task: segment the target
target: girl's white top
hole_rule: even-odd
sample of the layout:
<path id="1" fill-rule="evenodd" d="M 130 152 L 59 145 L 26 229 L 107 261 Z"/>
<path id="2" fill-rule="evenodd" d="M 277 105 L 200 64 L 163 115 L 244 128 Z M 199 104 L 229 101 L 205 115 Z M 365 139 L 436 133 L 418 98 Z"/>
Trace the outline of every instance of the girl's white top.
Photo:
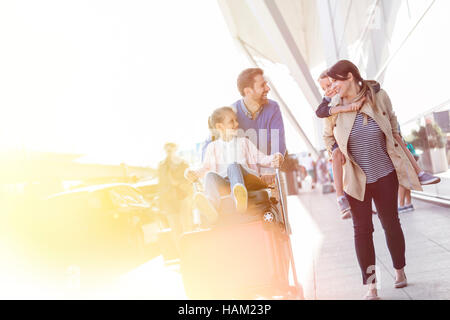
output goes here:
<path id="1" fill-rule="evenodd" d="M 248 139 L 243 137 L 235 137 L 229 141 L 225 141 L 220 139 L 212 142 L 209 144 L 206 150 L 202 167 L 196 172 L 202 177 L 206 172 L 211 171 L 215 172 L 226 178 L 227 174 L 227 169 L 229 165 L 235 162 L 240 164 L 251 173 L 259 176 L 259 171 L 258 164 L 262 166 L 269 166 L 273 159 L 274 155 L 266 155 L 258 150 L 256 146 Z"/>

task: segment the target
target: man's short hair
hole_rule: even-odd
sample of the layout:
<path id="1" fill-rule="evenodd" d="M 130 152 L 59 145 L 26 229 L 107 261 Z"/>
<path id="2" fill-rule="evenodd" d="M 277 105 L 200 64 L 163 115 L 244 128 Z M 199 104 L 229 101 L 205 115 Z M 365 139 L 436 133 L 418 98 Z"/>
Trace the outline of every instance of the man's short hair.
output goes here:
<path id="1" fill-rule="evenodd" d="M 166 150 L 170 148 L 177 148 L 177 145 L 175 143 L 171 142 L 168 142 L 164 144 L 164 150 Z"/>
<path id="2" fill-rule="evenodd" d="M 237 81 L 237 86 L 241 96 L 244 96 L 244 89 L 248 87 L 253 88 L 253 87 L 255 80 L 254 81 L 255 76 L 264 74 L 264 71 L 260 68 L 250 68 L 243 70 L 239 75 Z"/>

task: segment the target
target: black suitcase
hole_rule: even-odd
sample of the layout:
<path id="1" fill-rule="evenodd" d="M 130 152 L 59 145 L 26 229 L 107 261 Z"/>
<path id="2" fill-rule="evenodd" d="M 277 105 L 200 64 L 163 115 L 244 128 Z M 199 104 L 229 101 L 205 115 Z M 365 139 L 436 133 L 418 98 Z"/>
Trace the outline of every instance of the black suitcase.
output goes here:
<path id="1" fill-rule="evenodd" d="M 174 241 L 174 238 L 172 232 L 174 232 L 170 229 L 169 228 L 161 230 L 158 233 L 158 244 L 159 250 L 161 253 L 164 259 L 165 264 L 170 264 L 178 261 L 179 257 L 179 254 L 177 246 Z"/>
<path id="2" fill-rule="evenodd" d="M 186 293 L 189 298 L 194 299 L 253 299 L 257 298 L 272 299 L 276 296 L 286 299 L 302 299 L 302 288 L 290 282 L 289 273 L 292 260 L 289 237 L 278 224 L 274 223 L 267 227 L 267 223 L 259 219 L 259 221 L 217 227 L 184 234 L 181 239 L 181 255 L 180 268 Z"/>

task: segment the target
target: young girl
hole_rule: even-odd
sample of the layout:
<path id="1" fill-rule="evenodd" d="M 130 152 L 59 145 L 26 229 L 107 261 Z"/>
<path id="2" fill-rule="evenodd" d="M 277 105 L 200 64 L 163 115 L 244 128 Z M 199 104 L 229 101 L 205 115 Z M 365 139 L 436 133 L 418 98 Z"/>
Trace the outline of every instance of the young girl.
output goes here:
<path id="1" fill-rule="evenodd" d="M 203 177 L 205 194 L 197 193 L 194 197 L 195 204 L 202 214 L 206 216 L 209 222 L 217 221 L 221 197 L 231 193 L 238 211 L 243 213 L 247 208 L 248 195 L 247 190 L 256 190 L 268 187 L 260 177 L 257 165 L 279 167 L 284 157 L 279 153 L 268 156 L 259 151 L 249 139 L 237 136 L 238 126 L 239 124 L 235 113 L 231 107 L 222 107 L 214 111 L 207 122 L 212 133 L 213 140 L 206 149 L 202 167 L 197 170 L 187 169 L 185 175 L 188 180 L 194 182 Z"/>

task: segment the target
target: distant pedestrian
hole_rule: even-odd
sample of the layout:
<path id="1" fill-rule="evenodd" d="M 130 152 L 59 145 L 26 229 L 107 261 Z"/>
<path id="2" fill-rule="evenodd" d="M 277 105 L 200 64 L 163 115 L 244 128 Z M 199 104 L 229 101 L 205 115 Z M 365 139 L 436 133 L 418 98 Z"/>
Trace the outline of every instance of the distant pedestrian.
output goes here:
<path id="1" fill-rule="evenodd" d="M 192 216 L 189 203 L 193 193 L 192 187 L 188 180 L 184 177 L 184 171 L 188 168 L 188 164 L 176 154 L 177 146 L 175 143 L 167 143 L 163 146 L 166 153 L 166 158 L 158 164 L 158 177 L 159 197 L 160 209 L 165 215 L 171 228 L 174 241 L 178 245 L 178 238 L 183 231 L 188 231 L 191 227 Z"/>
<path id="2" fill-rule="evenodd" d="M 316 164 L 310 153 L 308 153 L 308 155 L 303 159 L 303 163 L 306 169 L 307 173 L 312 179 L 312 187 L 314 188 L 315 185 L 317 181 L 316 172 Z"/>
<path id="3" fill-rule="evenodd" d="M 327 165 L 329 161 L 326 158 L 324 152 L 321 152 L 318 159 L 316 163 L 316 169 L 317 179 L 319 183 L 323 185 L 328 183 L 332 181 L 331 180 L 329 176 L 328 167 Z"/>

